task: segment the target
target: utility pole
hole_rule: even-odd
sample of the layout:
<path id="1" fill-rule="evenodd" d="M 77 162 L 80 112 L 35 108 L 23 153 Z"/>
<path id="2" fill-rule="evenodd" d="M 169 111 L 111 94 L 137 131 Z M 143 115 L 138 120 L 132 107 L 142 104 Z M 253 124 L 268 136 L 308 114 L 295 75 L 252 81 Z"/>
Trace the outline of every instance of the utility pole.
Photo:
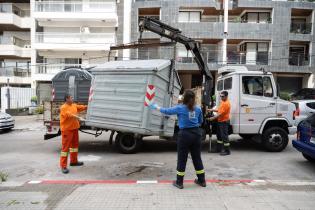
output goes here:
<path id="1" fill-rule="evenodd" d="M 229 0 L 223 0 L 224 14 L 224 25 L 223 42 L 223 57 L 222 61 L 223 64 L 227 64 L 227 46 L 228 30 L 228 14 Z"/>
<path id="2" fill-rule="evenodd" d="M 10 80 L 8 77 L 7 82 L 7 95 L 6 93 L 7 99 L 7 109 L 10 109 L 10 89 L 9 82 L 10 84 Z"/>

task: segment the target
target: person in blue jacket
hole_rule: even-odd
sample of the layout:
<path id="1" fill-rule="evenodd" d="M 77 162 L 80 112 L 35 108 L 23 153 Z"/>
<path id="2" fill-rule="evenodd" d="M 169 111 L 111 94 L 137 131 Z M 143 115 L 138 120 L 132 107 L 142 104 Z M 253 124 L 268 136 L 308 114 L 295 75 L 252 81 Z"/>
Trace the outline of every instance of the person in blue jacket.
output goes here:
<path id="1" fill-rule="evenodd" d="M 189 151 L 191 154 L 193 164 L 196 171 L 197 179 L 195 179 L 195 183 L 206 188 L 205 173 L 201 157 L 201 141 L 202 133 L 200 127 L 203 121 L 203 116 L 201 108 L 195 105 L 195 93 L 191 90 L 186 90 L 184 94 L 183 103 L 169 108 L 161 108 L 155 103 L 151 104 L 150 107 L 151 109 L 155 109 L 166 115 L 177 115 L 179 128 L 180 130 L 178 134 L 177 147 L 178 156 L 177 161 L 177 176 L 176 181 L 172 182 L 174 186 L 180 189 L 183 189 L 183 183 L 185 172 L 186 164 Z"/>

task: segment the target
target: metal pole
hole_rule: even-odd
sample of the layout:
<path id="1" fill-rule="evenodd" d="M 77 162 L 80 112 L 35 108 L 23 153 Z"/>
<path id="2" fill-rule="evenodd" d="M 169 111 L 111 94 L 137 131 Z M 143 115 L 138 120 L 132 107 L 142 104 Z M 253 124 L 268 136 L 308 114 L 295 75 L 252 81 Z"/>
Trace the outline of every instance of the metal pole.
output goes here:
<path id="1" fill-rule="evenodd" d="M 8 77 L 7 82 L 7 109 L 10 109 L 10 89 L 9 84 L 10 80 L 9 82 L 10 79 Z"/>
<path id="2" fill-rule="evenodd" d="M 223 42 L 223 57 L 222 62 L 223 60 L 222 64 L 227 64 L 227 45 L 228 29 L 228 14 L 229 0 L 223 0 L 224 2 L 223 1 L 224 7 L 223 5 L 224 9 L 224 25 Z"/>

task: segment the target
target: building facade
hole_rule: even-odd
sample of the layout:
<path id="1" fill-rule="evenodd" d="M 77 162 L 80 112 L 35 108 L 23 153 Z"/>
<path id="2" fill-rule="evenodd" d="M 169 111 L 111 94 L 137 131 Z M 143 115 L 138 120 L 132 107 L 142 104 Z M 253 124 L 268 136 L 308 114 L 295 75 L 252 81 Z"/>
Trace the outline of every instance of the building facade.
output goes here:
<path id="1" fill-rule="evenodd" d="M 29 0 L 22 0 L 18 1 L 14 0 L 5 0 L 0 2 L 0 86 L 7 85 L 8 81 L 11 86 L 31 86 L 31 65 L 30 67 L 31 59 L 31 38 L 30 34 L 31 22 Z"/>
<path id="2" fill-rule="evenodd" d="M 293 92 L 304 87 L 314 87 L 315 57 L 314 28 L 314 14 L 315 4 L 309 1 L 263 0 L 229 0 L 229 16 L 227 42 L 227 55 L 224 59 L 223 48 L 224 29 L 223 16 L 223 2 L 218 0 L 126 0 L 118 4 L 119 20 L 129 19 L 123 16 L 129 16 L 130 21 L 121 22 L 118 32 L 125 35 L 116 37 L 119 43 L 126 41 L 137 41 L 139 37 L 138 24 L 143 16 L 150 16 L 181 30 L 183 34 L 201 42 L 203 54 L 213 75 L 217 77 L 216 70 L 226 62 L 227 65 L 244 65 L 253 70 L 263 69 L 273 72 L 282 92 Z M 124 58 L 127 54 L 132 58 L 175 58 L 184 88 L 190 88 L 200 85 L 202 79 L 190 53 L 178 43 L 175 56 L 172 48 L 163 48 L 131 50 L 127 53 L 118 55 Z M 144 40 L 153 41 L 167 41 L 152 32 L 145 31 L 142 36 Z M 130 23 L 131 29 L 124 25 Z"/>
<path id="3" fill-rule="evenodd" d="M 32 51 L 31 57 L 32 67 L 32 86 L 36 87 L 38 96 L 40 101 L 50 99 L 51 85 L 51 78 L 62 69 L 72 66 L 83 67 L 90 67 L 108 61 L 108 55 L 109 47 L 116 44 L 116 30 L 118 23 L 116 0 L 80 0 L 76 1 L 60 0 L 31 0 L 31 5 L 33 21 L 31 29 Z"/>

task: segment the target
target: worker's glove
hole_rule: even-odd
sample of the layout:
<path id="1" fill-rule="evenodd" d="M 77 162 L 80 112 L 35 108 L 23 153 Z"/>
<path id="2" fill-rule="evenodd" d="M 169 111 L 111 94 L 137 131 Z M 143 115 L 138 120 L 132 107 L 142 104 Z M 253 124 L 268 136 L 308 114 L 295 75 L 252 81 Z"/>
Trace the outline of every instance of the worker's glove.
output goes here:
<path id="1" fill-rule="evenodd" d="M 159 109 L 159 106 L 155 103 L 153 103 L 149 105 L 149 107 L 151 110 L 155 110 Z"/>

